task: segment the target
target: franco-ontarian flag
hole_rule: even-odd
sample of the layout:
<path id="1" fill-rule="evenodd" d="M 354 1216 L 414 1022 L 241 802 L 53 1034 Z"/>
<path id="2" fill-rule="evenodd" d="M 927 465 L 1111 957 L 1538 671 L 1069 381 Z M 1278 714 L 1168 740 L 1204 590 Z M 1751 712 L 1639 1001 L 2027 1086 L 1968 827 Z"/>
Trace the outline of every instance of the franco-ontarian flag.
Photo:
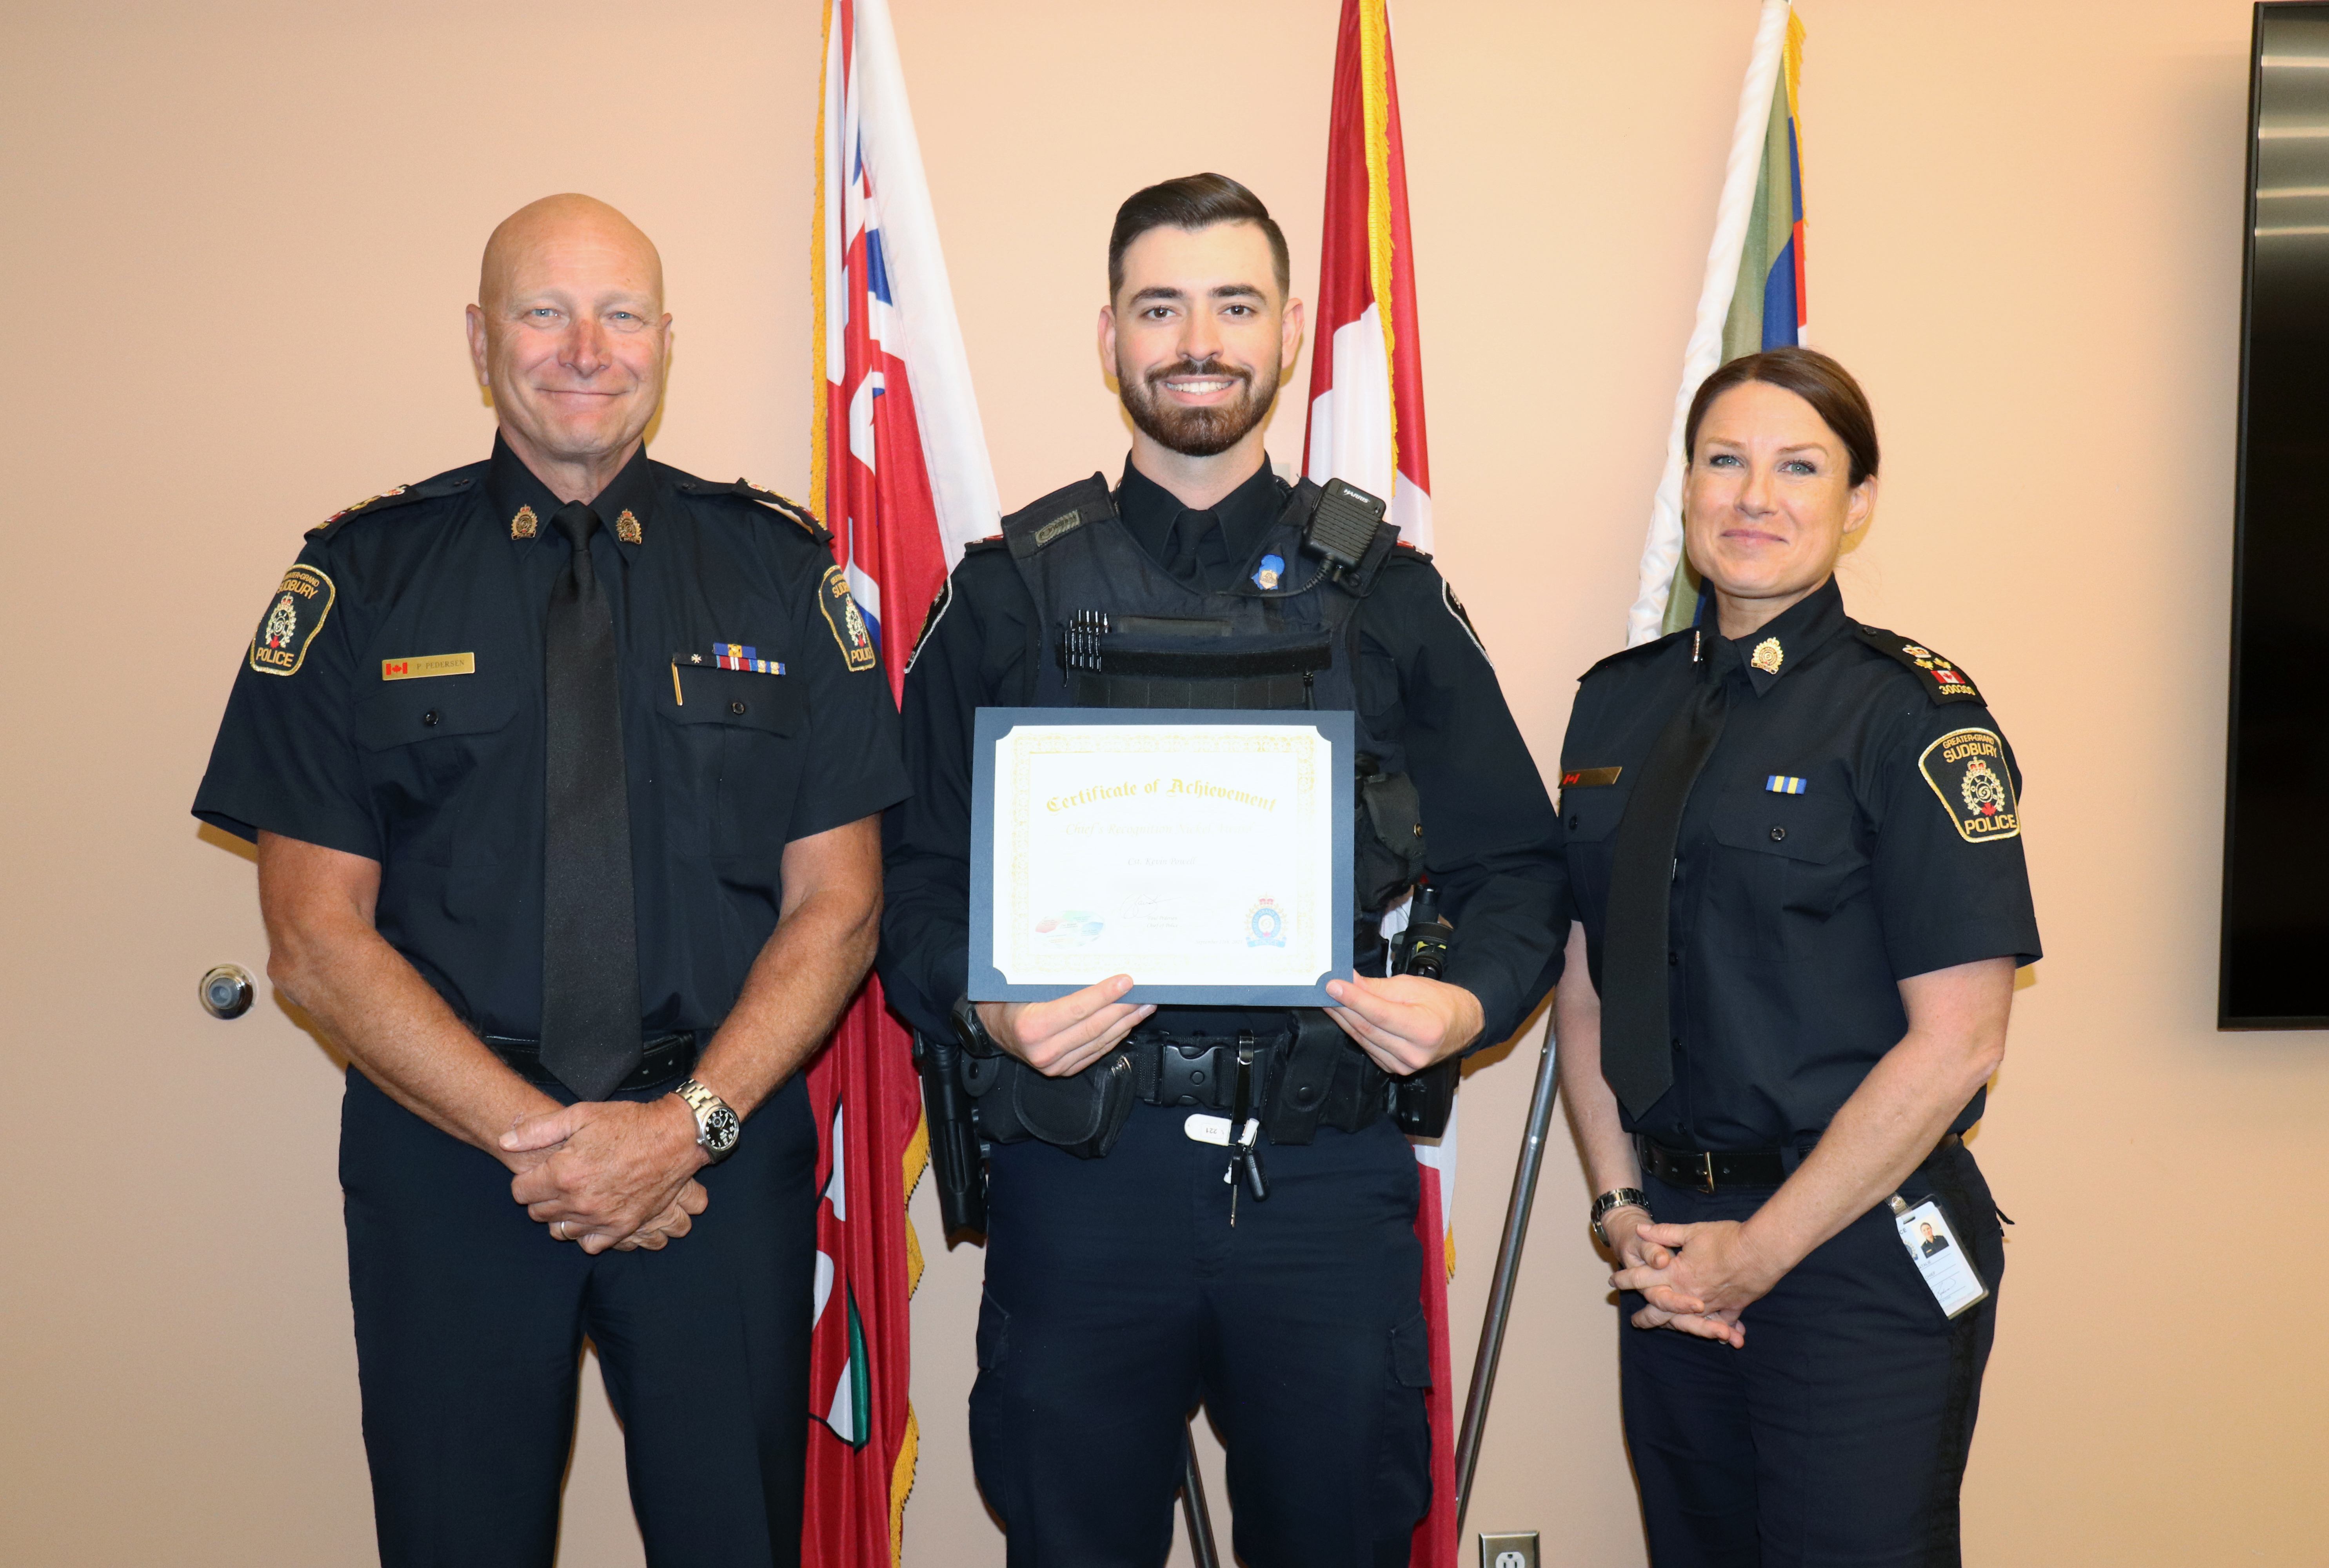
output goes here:
<path id="1" fill-rule="evenodd" d="M 1404 161 L 1387 0 L 1344 0 L 1336 58 L 1326 174 L 1320 287 L 1314 309 L 1314 348 L 1304 469 L 1318 484 L 1336 476 L 1385 500 L 1404 541 L 1428 551 L 1433 541 L 1423 391 Z"/>
<path id="2" fill-rule="evenodd" d="M 1387 500 L 1403 542 L 1429 550 L 1434 540 L 1415 286 L 1401 132 L 1388 0 L 1344 0 L 1335 59 L 1305 471 L 1316 483 L 1337 477 Z M 1433 1506 L 1411 1538 L 1411 1568 L 1455 1568 L 1458 1554 L 1454 1456 L 1455 1421 L 1447 1290 L 1454 1267 L 1452 1206 L 1457 1131 L 1453 1118 L 1441 1140 L 1416 1142 L 1421 1198 L 1414 1225 L 1426 1259 L 1421 1295 L 1429 1331 L 1433 1381 L 1428 1404 L 1432 1444 Z M 1403 910 L 1385 924 L 1386 935 L 1404 921 Z"/>
<path id="3" fill-rule="evenodd" d="M 1684 460 L 1681 444 L 1687 410 L 1701 384 L 1721 363 L 1760 350 L 1807 343 L 1799 93 L 1804 29 L 1787 0 L 1764 0 L 1740 105 L 1702 293 L 1674 413 L 1666 465 L 1654 500 L 1653 516 L 1640 566 L 1638 596 L 1628 615 L 1627 644 L 1637 644 L 1689 626 L 1696 611 L 1699 586 L 1684 558 L 1681 503 Z"/>
<path id="4" fill-rule="evenodd" d="M 922 615 L 966 541 L 995 531 L 999 509 L 885 0 L 826 0 L 812 267 L 815 307 L 812 505 L 833 530 L 836 558 L 895 695 Z M 886 1012 L 879 982 L 870 976 L 806 1077 L 821 1141 L 804 1560 L 823 1568 L 896 1568 L 903 1509 L 913 1475 L 918 1434 L 909 1402 L 910 1298 L 922 1265 L 905 1206 L 929 1155 L 920 1093 L 906 1033 Z"/>

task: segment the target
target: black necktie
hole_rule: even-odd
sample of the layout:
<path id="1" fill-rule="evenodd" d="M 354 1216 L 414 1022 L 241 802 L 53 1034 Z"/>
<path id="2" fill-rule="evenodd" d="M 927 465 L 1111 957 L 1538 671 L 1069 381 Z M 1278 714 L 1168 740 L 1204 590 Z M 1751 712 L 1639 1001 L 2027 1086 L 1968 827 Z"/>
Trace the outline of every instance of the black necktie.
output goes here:
<path id="1" fill-rule="evenodd" d="M 1209 531 L 1218 526 L 1218 519 L 1212 512 L 1184 509 L 1177 515 L 1170 539 L 1164 567 L 1168 574 L 1186 586 L 1198 587 L 1202 578 L 1201 543 Z"/>
<path id="2" fill-rule="evenodd" d="M 1708 663 L 1698 663 L 1694 685 L 1664 727 L 1649 753 L 1617 832 L 1604 934 L 1601 1056 L 1602 1073 L 1628 1113 L 1639 1119 L 1674 1081 L 1670 1002 L 1670 908 L 1678 829 L 1694 782 L 1721 735 L 1727 714 L 1728 685 Z"/>
<path id="3" fill-rule="evenodd" d="M 627 779 L 620 718 L 616 642 L 608 595 L 595 572 L 589 545 L 602 521 L 588 505 L 575 502 L 559 509 L 552 521 L 571 542 L 571 560 L 552 584 L 545 623 L 546 748 L 543 982 L 541 1058 L 544 1066 L 582 1100 L 600 1100 L 641 1063 L 641 1038 Z"/>

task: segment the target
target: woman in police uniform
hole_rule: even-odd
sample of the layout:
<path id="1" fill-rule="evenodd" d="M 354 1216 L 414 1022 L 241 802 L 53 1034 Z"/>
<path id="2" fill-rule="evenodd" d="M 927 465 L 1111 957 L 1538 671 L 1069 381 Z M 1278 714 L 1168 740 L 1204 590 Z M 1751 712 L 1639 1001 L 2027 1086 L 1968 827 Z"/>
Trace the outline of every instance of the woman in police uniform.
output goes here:
<path id="1" fill-rule="evenodd" d="M 1970 678 L 1931 648 L 1847 617 L 1833 569 L 1876 503 L 1878 446 L 1867 400 L 1851 376 L 1825 355 L 1789 347 L 1731 361 L 1701 388 L 1685 423 L 1687 551 L 1705 587 L 1695 627 L 1608 658 L 1583 677 L 1561 757 L 1561 800 L 1576 916 L 1558 1008 L 1563 1088 L 1596 1194 L 1592 1220 L 1617 1262 L 1624 1419 L 1655 1564 L 1956 1563 L 1958 1497 L 2004 1264 L 1996 1208 L 1965 1143 L 2003 1052 L 2015 969 L 2040 953 L 2021 843 L 2013 758 Z M 1949 1251 L 1911 1252 L 1928 1222 L 1956 1239 Z"/>

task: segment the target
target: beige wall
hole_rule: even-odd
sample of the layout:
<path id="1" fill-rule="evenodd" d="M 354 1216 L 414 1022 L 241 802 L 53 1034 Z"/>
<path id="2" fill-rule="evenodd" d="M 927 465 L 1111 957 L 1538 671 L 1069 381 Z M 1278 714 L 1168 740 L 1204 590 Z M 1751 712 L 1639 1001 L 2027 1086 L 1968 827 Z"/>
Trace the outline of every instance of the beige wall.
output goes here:
<path id="1" fill-rule="evenodd" d="M 13 1201 L 0 1292 L 0 1563 L 50 1565 L 353 1564 L 370 1542 L 333 1173 L 338 1079 L 327 1056 L 272 1003 L 228 1026 L 198 1014 L 193 981 L 214 961 L 264 962 L 247 860 L 201 837 L 185 812 L 250 618 L 304 527 L 349 500 L 482 455 L 489 418 L 467 383 L 457 319 L 486 228 L 528 197 L 580 187 L 622 204 L 663 243 L 682 335 L 659 456 L 797 491 L 806 474 L 806 247 L 816 6 L 786 4 L 157 5 L 90 3 L 13 11 L 0 65 L 0 393 L 9 448 L 3 657 L 9 1092 L 0 1114 L 0 1178 Z M 2329 1141 L 2329 1038 L 2211 1028 L 2248 6 L 2226 0 L 1964 6 L 1805 0 L 1813 330 L 1872 387 L 1887 440 L 1883 511 L 1844 577 L 1853 610 L 1949 651 L 1980 679 L 2026 765 L 2030 853 L 2047 944 L 1978 1150 L 2018 1227 L 1966 1507 L 1969 1561 L 1986 1564 L 2317 1563 L 2328 1354 L 2309 1319 L 2329 1276 L 2301 1207 Z M 1444 564 L 1473 608 L 1532 745 L 1551 760 L 1575 675 L 1617 640 L 1668 418 L 1753 8 L 1745 2 L 1405 4 L 1398 22 Z M 1013 502 L 1121 457 L 1122 430 L 1089 355 L 1102 239 L 1114 202 L 1137 183 L 1210 165 L 1240 174 L 1274 203 L 1313 278 L 1334 0 L 1136 5 L 894 3 L 1001 490 Z M 1562 1150 L 1550 1166 L 1472 1525 L 1544 1531 L 1549 1565 L 1636 1563 L 1641 1549 L 1615 1422 L 1610 1316 L 1580 1221 L 1584 1185 Z M 936 1249 L 915 1314 L 923 1460 L 906 1554 L 929 1568 L 1001 1558 L 969 1480 L 962 1416 L 979 1254 Z M 1468 1357 L 1530 1078 L 1526 1048 L 1475 1074 L 1464 1096 L 1457 1349 Z M 570 1495 L 569 1568 L 637 1563 L 611 1424 L 593 1394 Z"/>

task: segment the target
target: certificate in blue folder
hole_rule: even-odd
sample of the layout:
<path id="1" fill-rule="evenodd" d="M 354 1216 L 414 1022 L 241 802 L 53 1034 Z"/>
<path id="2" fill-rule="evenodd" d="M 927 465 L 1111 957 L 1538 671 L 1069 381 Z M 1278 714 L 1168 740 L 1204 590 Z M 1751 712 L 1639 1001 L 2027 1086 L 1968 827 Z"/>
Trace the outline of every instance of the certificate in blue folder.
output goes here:
<path id="1" fill-rule="evenodd" d="M 1324 982 L 1352 972 L 1354 730 L 1350 712 L 1082 709 L 981 709 L 976 712 L 968 994 L 976 1000 L 1045 1000 L 1122 972 L 1135 980 L 1127 1001 L 1231 1007 L 1331 1006 Z"/>

